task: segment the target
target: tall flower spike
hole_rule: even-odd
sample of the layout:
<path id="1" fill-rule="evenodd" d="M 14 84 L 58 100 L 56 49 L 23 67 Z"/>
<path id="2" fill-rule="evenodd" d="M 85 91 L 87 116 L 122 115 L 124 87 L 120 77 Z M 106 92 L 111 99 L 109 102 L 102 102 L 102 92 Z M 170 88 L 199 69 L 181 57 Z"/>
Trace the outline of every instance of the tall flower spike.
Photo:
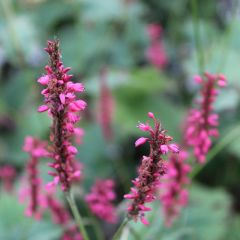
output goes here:
<path id="1" fill-rule="evenodd" d="M 0 167 L 0 179 L 2 182 L 4 190 L 8 192 L 11 192 L 13 188 L 13 184 L 14 180 L 16 177 L 16 172 L 15 168 L 11 165 L 5 165 Z"/>
<path id="2" fill-rule="evenodd" d="M 185 130 L 185 141 L 187 145 L 193 147 L 195 156 L 199 163 L 203 164 L 206 160 L 206 156 L 212 144 L 212 140 L 211 137 L 218 137 L 219 133 L 217 128 L 218 124 L 218 115 L 213 112 L 213 104 L 215 101 L 218 92 L 216 88 L 219 87 L 226 87 L 226 78 L 221 74 L 213 74 L 205 73 L 203 77 L 199 76 L 195 76 L 194 80 L 201 85 L 201 99 L 197 103 L 197 107 L 190 110 L 189 114 L 187 118 Z"/>
<path id="3" fill-rule="evenodd" d="M 84 86 L 80 83 L 74 83 L 69 80 L 73 77 L 67 73 L 71 68 L 65 68 L 61 60 L 61 55 L 59 49 L 59 43 L 58 39 L 53 41 L 48 41 L 48 45 L 45 50 L 49 55 L 50 58 L 49 63 L 45 68 L 47 74 L 39 78 L 38 82 L 47 87 L 41 92 L 45 99 L 44 105 L 40 106 L 38 110 L 40 112 L 48 111 L 50 116 L 52 117 L 52 122 L 50 139 L 52 143 L 51 150 L 51 157 L 54 163 L 50 163 L 49 166 L 56 170 L 54 172 L 50 172 L 50 175 L 54 176 L 54 180 L 47 185 L 50 187 L 60 183 L 63 191 L 68 191 L 72 181 L 78 180 L 80 176 L 80 170 L 76 168 L 75 157 L 77 150 L 71 143 L 71 137 L 75 135 L 80 143 L 83 130 L 74 126 L 80 119 L 79 112 L 85 109 L 86 104 L 83 100 L 77 99 L 75 93 L 84 91 Z"/>
<path id="4" fill-rule="evenodd" d="M 99 112 L 98 116 L 99 120 L 102 130 L 104 138 L 108 141 L 112 140 L 113 135 L 112 126 L 112 121 L 114 109 L 114 100 L 111 91 L 108 86 L 106 80 L 107 74 L 107 70 L 105 66 L 101 71 L 100 76 L 100 91 L 99 108 Z"/>
<path id="5" fill-rule="evenodd" d="M 149 143 L 150 147 L 150 152 L 149 156 L 143 156 L 141 165 L 138 170 L 138 177 L 132 181 L 135 187 L 131 188 L 131 193 L 124 195 L 124 198 L 133 200 L 128 209 L 128 213 L 129 217 L 136 221 L 140 218 L 143 224 L 149 224 L 145 218 L 144 213 L 152 209 L 144 205 L 147 203 L 156 200 L 156 191 L 159 187 L 160 179 L 166 172 L 164 161 L 161 155 L 167 154 L 167 152 L 178 153 L 179 151 L 178 147 L 174 144 L 170 144 L 170 141 L 172 141 L 172 137 L 166 135 L 166 131 L 162 129 L 160 122 L 156 118 L 152 112 L 148 113 L 149 118 L 153 119 L 154 123 L 154 128 L 151 127 L 148 122 L 145 124 L 139 122 L 138 128 L 143 131 L 147 131 L 150 136 L 147 138 L 140 137 L 136 142 L 135 145 L 138 146 L 147 142 Z"/>
<path id="6" fill-rule="evenodd" d="M 150 39 L 150 45 L 147 49 L 146 52 L 146 56 L 149 62 L 154 66 L 159 69 L 163 69 L 166 65 L 168 63 L 168 59 L 164 45 L 162 40 L 161 39 L 162 29 L 160 25 L 156 24 L 149 24 L 147 27 L 147 33 Z"/>
<path id="7" fill-rule="evenodd" d="M 115 223 L 117 219 L 114 206 L 112 202 L 116 197 L 115 193 L 113 190 L 114 186 L 114 182 L 110 179 L 105 179 L 107 180 L 97 180 L 93 186 L 90 193 L 86 196 L 86 200 L 92 213 L 99 217 L 100 218 L 110 223 Z"/>
<path id="8" fill-rule="evenodd" d="M 27 216 L 33 216 L 37 219 L 41 218 L 41 213 L 43 209 L 45 204 L 44 200 L 44 196 L 41 193 L 41 178 L 39 177 L 38 166 L 39 159 L 43 157 L 47 157 L 48 153 L 46 149 L 47 145 L 48 144 L 30 136 L 29 136 L 25 138 L 25 142 L 23 148 L 23 150 L 29 154 L 30 158 L 28 162 L 27 163 L 27 179 L 28 177 L 26 192 L 25 196 L 26 195 L 30 197 L 28 207 L 25 212 Z"/>
<path id="9" fill-rule="evenodd" d="M 186 206 L 188 202 L 188 196 L 187 185 L 189 185 L 190 181 L 188 177 L 188 173 L 192 170 L 191 169 L 190 165 L 186 163 L 186 158 L 187 160 L 188 155 L 186 151 L 181 151 L 178 156 L 175 154 L 170 154 L 169 161 L 167 165 L 168 172 L 162 177 L 160 185 L 160 199 L 162 203 L 166 226 L 171 226 L 173 222 L 178 216 L 182 207 Z"/>

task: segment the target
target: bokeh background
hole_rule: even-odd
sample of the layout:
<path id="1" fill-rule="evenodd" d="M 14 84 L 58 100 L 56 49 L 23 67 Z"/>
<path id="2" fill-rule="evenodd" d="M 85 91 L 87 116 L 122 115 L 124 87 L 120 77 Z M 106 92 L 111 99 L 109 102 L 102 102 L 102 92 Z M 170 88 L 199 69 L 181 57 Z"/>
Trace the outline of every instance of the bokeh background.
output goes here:
<path id="1" fill-rule="evenodd" d="M 211 160 L 199 172 L 194 178 L 190 190 L 190 202 L 172 228 L 165 229 L 159 207 L 160 203 L 155 204 L 157 209 L 148 214 L 151 224 L 148 228 L 138 224 L 132 225 L 143 239 L 181 240 L 240 240 L 240 132 L 239 125 L 240 113 L 239 109 L 240 75 L 239 67 L 240 57 L 240 4 L 238 0 L 174 0 L 170 1 L 160 0 L 0 0 L 0 166 L 11 164 L 17 171 L 13 189 L 9 194 L 1 187 L 0 204 L 0 239 L 5 240 L 56 240 L 61 234 L 61 229 L 52 223 L 50 216 L 46 215 L 39 223 L 24 216 L 24 207 L 18 200 L 19 183 L 28 157 L 21 149 L 26 135 L 31 135 L 48 140 L 50 121 L 46 114 L 39 114 L 36 110 L 43 100 L 40 94 L 41 88 L 36 81 L 44 72 L 43 68 L 48 63 L 47 55 L 43 50 L 47 40 L 57 37 L 60 41 L 65 66 L 71 66 L 75 81 L 79 81 L 85 83 L 86 91 L 82 98 L 87 101 L 88 107 L 82 117 L 81 125 L 85 131 L 83 142 L 79 147 L 78 157 L 84 165 L 84 180 L 79 188 L 86 193 L 97 178 L 113 178 L 116 182 L 118 197 L 116 204 L 121 202 L 123 194 L 128 192 L 131 184 L 130 180 L 136 176 L 136 167 L 142 157 L 148 150 L 143 147 L 135 149 L 134 142 L 141 134 L 136 127 L 137 122 L 146 120 L 148 111 L 154 112 L 161 120 L 163 125 L 177 142 L 182 140 L 182 125 L 188 109 L 192 106 L 192 102 L 197 93 L 198 87 L 193 81 L 193 76 L 202 70 L 214 73 L 220 72 L 226 75 L 229 84 L 227 88 L 221 91 L 214 108 L 220 115 L 220 138 L 214 142 Z M 106 71 L 106 80 L 114 102 L 111 139 L 106 142 L 99 121 L 100 81 L 103 67 Z M 149 24 L 159 24 L 162 29 L 157 41 L 158 48 L 155 52 L 163 57 L 163 63 L 157 64 L 148 55 L 153 43 L 147 31 Z M 110 236 L 116 226 L 110 227 L 100 222 L 103 226 L 106 235 Z M 41 166 L 43 177 L 48 182 L 46 162 L 42 161 Z M 84 207 L 80 204 L 80 210 L 85 211 Z"/>

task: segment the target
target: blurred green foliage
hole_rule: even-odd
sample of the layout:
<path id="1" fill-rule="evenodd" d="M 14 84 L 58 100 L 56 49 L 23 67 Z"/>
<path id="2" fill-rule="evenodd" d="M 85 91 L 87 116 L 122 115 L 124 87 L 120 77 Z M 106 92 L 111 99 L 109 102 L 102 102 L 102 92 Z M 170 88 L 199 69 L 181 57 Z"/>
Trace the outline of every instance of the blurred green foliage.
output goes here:
<path id="1" fill-rule="evenodd" d="M 79 147 L 79 160 L 84 163 L 84 185 L 86 192 L 97 177 L 114 177 L 117 183 L 118 201 L 122 200 L 122 195 L 129 187 L 131 178 L 135 177 L 135 170 L 142 154 L 146 154 L 146 149 L 134 150 L 134 140 L 141 134 L 136 127 L 137 122 L 146 120 L 148 111 L 154 112 L 161 120 L 163 125 L 176 140 L 181 141 L 182 136 L 181 127 L 186 113 L 190 106 L 197 89 L 192 80 L 193 75 L 198 73 L 191 7 L 190 1 L 184 0 L 167 1 L 153 0 L 143 1 L 119 0 L 110 1 L 91 0 L 0 0 L 0 156 L 0 164 L 12 163 L 19 171 L 19 177 L 23 172 L 27 157 L 22 151 L 24 136 L 31 135 L 47 140 L 50 122 L 47 116 L 36 112 L 37 107 L 41 104 L 40 88 L 36 82 L 37 78 L 43 74 L 43 68 L 47 61 L 47 55 L 43 51 L 47 40 L 56 37 L 60 39 L 64 64 L 71 67 L 76 81 L 82 81 L 86 87 L 86 94 L 82 97 L 88 101 L 87 113 L 83 117 L 81 124 L 85 131 L 84 143 Z M 222 151 L 201 171 L 196 180 L 211 187 L 211 190 L 192 185 L 190 203 L 172 229 L 164 230 L 162 216 L 158 215 L 159 210 L 153 211 L 152 226 L 147 228 L 135 223 L 131 227 L 146 239 L 178 240 L 182 239 L 211 240 L 239 240 L 240 219 L 238 213 L 240 209 L 240 189 L 239 185 L 240 173 L 240 161 L 239 138 L 234 140 Z M 203 47 L 206 71 L 225 73 L 229 82 L 228 88 L 222 91 L 216 103 L 216 108 L 220 116 L 220 127 L 221 137 L 224 138 L 232 128 L 239 126 L 240 113 L 239 108 L 239 55 L 240 49 L 239 36 L 240 28 L 238 12 L 240 7 L 237 0 L 205 1 L 198 1 L 198 10 L 201 40 Z M 48 216 L 38 223 L 23 216 L 23 206 L 18 203 L 16 196 L 1 192 L 0 201 L 0 239 L 9 240 L 20 239 L 51 240 L 58 239 L 61 229 L 51 223 Z M 114 138 L 110 144 L 105 141 L 96 118 L 99 98 L 99 71 L 104 66 L 108 67 L 107 81 L 115 100 L 114 131 Z M 147 62 L 145 54 L 149 41 L 146 31 L 146 25 L 153 22 L 161 24 L 163 28 L 163 38 L 170 64 L 163 70 L 158 70 Z M 221 186 L 221 190 L 214 189 Z"/>

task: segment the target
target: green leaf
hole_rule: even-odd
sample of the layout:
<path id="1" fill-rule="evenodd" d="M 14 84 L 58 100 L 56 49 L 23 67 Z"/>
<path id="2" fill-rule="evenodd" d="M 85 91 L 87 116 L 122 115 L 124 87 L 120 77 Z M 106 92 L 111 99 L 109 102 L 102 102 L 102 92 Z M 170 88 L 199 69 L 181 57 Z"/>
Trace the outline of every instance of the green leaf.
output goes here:
<path id="1" fill-rule="evenodd" d="M 17 196 L 13 195 L 8 195 L 2 192 L 1 191 L 0 204 L 0 215 L 5 217 L 0 217 L 0 239 L 9 240 L 30 240 L 34 239 L 39 240 L 46 240 L 44 239 L 53 240 L 58 239 L 62 231 L 59 226 L 55 225 L 48 220 L 44 220 L 37 222 L 34 219 L 28 218 L 24 215 L 24 210 L 25 206 L 20 204 L 17 199 Z"/>

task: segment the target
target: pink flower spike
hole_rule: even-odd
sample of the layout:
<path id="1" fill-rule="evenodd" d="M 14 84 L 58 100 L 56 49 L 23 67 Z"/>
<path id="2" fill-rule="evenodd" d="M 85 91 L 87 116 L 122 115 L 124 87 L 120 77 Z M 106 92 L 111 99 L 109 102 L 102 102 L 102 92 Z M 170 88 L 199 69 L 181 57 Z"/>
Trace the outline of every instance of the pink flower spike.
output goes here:
<path id="1" fill-rule="evenodd" d="M 116 210 L 112 202 L 116 197 L 114 190 L 114 182 L 110 179 L 106 179 L 104 180 L 97 180 L 91 189 L 91 192 L 87 194 L 86 199 L 86 201 L 92 213 L 99 217 L 101 219 L 106 221 L 110 223 L 115 223 L 117 219 L 116 212 Z"/>
<path id="2" fill-rule="evenodd" d="M 36 81 L 43 85 L 47 85 L 49 81 L 49 76 L 47 75 L 45 75 L 41 77 Z"/>
<path id="3" fill-rule="evenodd" d="M 148 133 L 150 136 L 150 138 L 141 137 L 136 141 L 135 145 L 138 146 L 148 141 L 150 148 L 150 152 L 148 156 L 143 156 L 140 167 L 138 169 L 138 177 L 133 180 L 132 182 L 134 186 L 131 190 L 129 194 L 124 195 L 124 198 L 131 200 L 131 204 L 128 208 L 128 217 L 132 218 L 135 221 L 141 220 L 141 222 L 147 226 L 148 222 L 144 217 L 144 212 L 152 210 L 144 204 L 152 202 L 157 199 L 161 178 L 166 174 L 167 170 L 165 162 L 165 156 L 163 159 L 163 154 L 168 152 L 168 147 L 169 143 L 172 139 L 172 137 L 166 135 L 166 130 L 163 129 L 159 120 L 154 117 L 153 113 L 148 113 L 149 117 L 153 118 L 154 126 Z"/>
<path id="4" fill-rule="evenodd" d="M 65 94 L 61 93 L 59 96 L 60 100 L 62 104 L 65 104 Z"/>
<path id="5" fill-rule="evenodd" d="M 60 182 L 62 191 L 68 191 L 70 188 L 72 183 L 81 180 L 81 175 L 79 175 L 81 168 L 80 164 L 76 161 L 75 156 L 78 150 L 72 145 L 72 140 L 75 136 L 80 144 L 82 133 L 77 127 L 75 131 L 75 124 L 80 121 L 80 111 L 86 107 L 86 103 L 82 100 L 81 101 L 75 93 L 83 90 L 83 85 L 79 83 L 74 83 L 69 81 L 73 75 L 68 75 L 69 67 L 65 68 L 63 62 L 58 40 L 54 40 L 52 41 L 48 41 L 46 51 L 49 56 L 49 65 L 44 68 L 48 73 L 41 78 L 40 77 L 39 82 L 47 85 L 42 93 L 44 96 L 44 101 L 45 105 L 40 106 L 38 110 L 39 112 L 48 111 L 48 114 L 52 121 L 51 127 L 49 152 L 48 155 L 52 161 L 50 165 L 55 171 L 50 174 L 55 177 L 53 181 L 49 183 L 49 187 L 55 186 Z M 34 154 L 38 156 L 42 152 L 37 149 Z"/>
<path id="6" fill-rule="evenodd" d="M 217 125 L 219 125 L 218 120 L 218 115 L 214 113 L 214 103 L 219 92 L 218 87 L 224 87 L 226 84 L 226 77 L 222 74 L 213 74 L 205 73 L 202 77 L 198 76 L 198 78 L 202 78 L 202 81 L 200 83 L 201 88 L 200 91 L 200 98 L 196 101 L 196 106 L 190 110 L 188 116 L 186 120 L 185 129 L 185 142 L 188 146 L 193 147 L 193 151 L 195 156 L 197 160 L 201 163 L 205 162 L 206 155 L 211 147 L 212 143 L 211 137 L 218 137 Z"/>
<path id="7" fill-rule="evenodd" d="M 140 138 L 136 140 L 135 145 L 135 147 L 137 147 L 145 143 L 146 143 L 146 142 L 148 139 L 149 138 L 141 137 Z"/>
<path id="8" fill-rule="evenodd" d="M 168 148 L 174 153 L 179 153 L 179 147 L 175 144 L 171 144 L 167 146 L 169 147 Z"/>
<path id="9" fill-rule="evenodd" d="M 39 105 L 38 112 L 44 112 L 48 110 L 50 108 L 46 105 L 41 105 L 40 107 Z"/>

